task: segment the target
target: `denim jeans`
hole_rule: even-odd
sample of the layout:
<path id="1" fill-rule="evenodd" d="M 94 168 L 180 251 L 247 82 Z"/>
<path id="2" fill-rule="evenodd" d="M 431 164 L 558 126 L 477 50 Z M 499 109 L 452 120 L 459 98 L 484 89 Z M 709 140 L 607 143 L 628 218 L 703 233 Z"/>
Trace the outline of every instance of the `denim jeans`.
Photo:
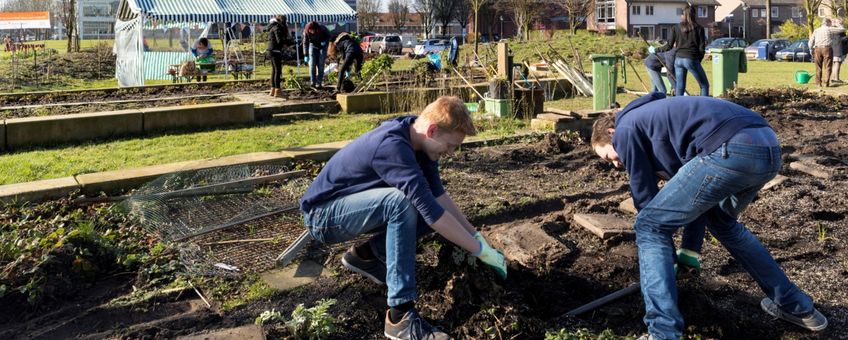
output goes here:
<path id="1" fill-rule="evenodd" d="M 417 238 L 434 231 L 423 220 L 418 212 L 401 191 L 394 188 L 377 188 L 330 200 L 314 207 L 308 212 L 304 212 L 304 221 L 312 237 L 322 243 L 331 244 L 349 241 L 362 234 L 369 233 L 373 234 L 369 241 L 373 253 L 387 266 L 388 306 L 396 306 L 414 300 L 416 296 L 415 263 Z"/>
<path id="2" fill-rule="evenodd" d="M 316 46 L 310 43 L 308 48 L 309 54 L 309 64 L 308 62 L 310 81 L 312 85 L 319 85 L 323 84 L 324 72 L 324 66 L 327 55 L 328 46 Z"/>
<path id="3" fill-rule="evenodd" d="M 677 290 L 673 267 L 674 262 L 672 235 L 678 226 L 685 225 L 702 216 L 706 219 L 710 231 L 758 284 L 763 291 L 785 311 L 797 315 L 809 314 L 813 309 L 812 300 L 793 283 L 789 279 L 758 239 L 736 219 L 738 214 L 745 209 L 764 185 L 776 175 L 781 165 L 779 146 L 764 146 L 736 143 L 725 143 L 717 150 L 708 156 L 698 156 L 686 163 L 637 216 L 634 227 L 639 254 L 640 280 L 646 311 L 644 320 L 651 335 L 659 339 L 679 339 L 684 328 L 682 316 L 677 306 Z"/>
<path id="4" fill-rule="evenodd" d="M 690 58 L 677 57 L 675 60 L 675 69 L 676 87 L 675 96 L 683 96 L 685 92 L 687 71 L 690 72 L 698 83 L 700 88 L 700 96 L 709 96 L 709 83 L 704 70 L 700 62 Z"/>
<path id="5" fill-rule="evenodd" d="M 647 71 L 650 77 L 652 85 L 651 92 L 667 93 L 667 91 L 663 80 L 660 71 L 649 67 L 646 67 Z"/>

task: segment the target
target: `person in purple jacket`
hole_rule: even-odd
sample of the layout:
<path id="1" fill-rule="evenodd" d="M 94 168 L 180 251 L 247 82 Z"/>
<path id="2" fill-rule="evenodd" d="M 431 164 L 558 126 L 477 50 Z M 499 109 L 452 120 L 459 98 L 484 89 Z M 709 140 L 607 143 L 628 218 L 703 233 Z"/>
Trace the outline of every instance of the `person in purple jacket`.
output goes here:
<path id="1" fill-rule="evenodd" d="M 811 298 L 792 283 L 762 244 L 737 218 L 764 185 L 776 175 L 781 166 L 780 144 L 775 133 L 760 115 L 743 107 L 724 100 L 701 96 L 665 98 L 665 94 L 653 92 L 632 102 L 615 115 L 598 118 L 593 127 L 591 144 L 597 155 L 619 167 L 623 166 L 629 174 L 631 194 L 639 211 L 634 224 L 639 257 L 641 288 L 646 310 L 644 321 L 652 339 L 679 339 L 684 328 L 683 319 L 677 305 L 677 290 L 674 271 L 674 254 L 672 236 L 677 228 L 703 217 L 711 232 L 758 284 L 767 297 L 761 301 L 761 307 L 769 314 L 810 330 L 819 331 L 827 328 L 827 320 L 814 306 Z M 661 190 L 657 185 L 658 174 L 668 174 L 671 178 Z"/>
<path id="2" fill-rule="evenodd" d="M 443 96 L 427 106 L 419 116 L 406 116 L 385 122 L 373 130 L 357 138 L 331 158 L 309 187 L 300 201 L 305 223 L 313 239 L 329 244 L 347 241 L 363 234 L 373 234 L 368 241 L 351 247 L 342 257 L 343 266 L 366 277 L 375 283 L 388 285 L 388 310 L 385 318 L 384 335 L 392 339 L 449 339 L 448 335 L 429 325 L 415 310 L 416 287 L 415 272 L 416 240 L 423 235 L 434 231 L 487 264 L 505 279 L 507 272 L 506 262 L 502 254 L 488 245 L 487 241 L 471 224 L 444 189 L 439 174 L 438 159 L 457 150 L 466 136 L 477 134 L 469 113 L 460 98 Z"/>

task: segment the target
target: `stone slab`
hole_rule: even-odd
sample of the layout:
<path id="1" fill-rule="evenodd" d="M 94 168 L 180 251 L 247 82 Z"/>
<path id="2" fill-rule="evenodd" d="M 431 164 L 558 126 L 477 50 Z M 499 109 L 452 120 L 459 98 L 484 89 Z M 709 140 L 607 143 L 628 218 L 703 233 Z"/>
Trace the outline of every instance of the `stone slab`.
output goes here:
<path id="1" fill-rule="evenodd" d="M 788 177 L 781 175 L 776 175 L 775 178 L 774 178 L 767 183 L 766 183 L 762 189 L 763 190 L 768 190 L 783 183 L 784 182 L 788 179 Z"/>
<path id="2" fill-rule="evenodd" d="M 506 224 L 494 226 L 483 233 L 496 249 L 502 251 L 508 260 L 517 262 L 527 267 L 533 267 L 540 263 L 549 263 L 558 259 L 570 253 L 570 250 L 555 238 L 549 235 L 542 227 L 542 223 L 530 223 L 512 224 Z"/>
<path id="3" fill-rule="evenodd" d="M 287 291 L 313 282 L 323 275 L 328 275 L 329 271 L 324 268 L 321 264 L 310 260 L 306 260 L 301 262 L 292 264 L 284 268 L 271 270 L 260 274 L 263 281 L 273 288 L 280 291 Z"/>
<path id="4" fill-rule="evenodd" d="M 95 139 L 137 134 L 142 134 L 143 118 L 141 111 L 137 110 L 123 110 L 106 112 L 73 114 L 51 116 L 7 119 L 5 123 L 6 131 L 6 147 L 11 150 L 31 146 L 39 146 L 70 142 L 86 141 Z"/>
<path id="5" fill-rule="evenodd" d="M 825 179 L 829 179 L 834 175 L 824 167 L 814 163 L 811 161 L 797 161 L 789 164 L 790 168 L 797 171 L 803 172 L 815 177 Z"/>
<path id="6" fill-rule="evenodd" d="M 602 239 L 606 239 L 618 235 L 625 235 L 634 234 L 634 231 L 632 227 L 633 222 L 612 215 L 600 214 L 574 214 L 573 218 L 574 222 L 588 230 Z"/>
<path id="7" fill-rule="evenodd" d="M 80 185 L 73 177 L 60 178 L 13 184 L 4 185 L 0 186 L 0 201 L 8 203 L 11 202 L 34 202 L 51 199 L 55 199 L 67 196 L 76 190 L 80 189 Z"/>
<path id="8" fill-rule="evenodd" d="M 101 192 L 114 193 L 140 186 L 162 175 L 183 171 L 202 169 L 229 165 L 244 164 L 256 165 L 261 164 L 281 164 L 289 162 L 294 155 L 284 151 L 280 152 L 261 152 L 230 156 L 220 158 L 181 162 L 159 165 L 128 169 L 86 174 L 75 176 L 85 195 L 96 195 Z"/>
<path id="9" fill-rule="evenodd" d="M 237 102 L 233 103 L 218 103 L 144 109 L 141 110 L 143 114 L 144 123 L 143 128 L 144 132 L 156 131 L 177 128 L 186 128 L 209 127 L 232 124 L 247 123 L 251 123 L 255 121 L 253 103 L 245 102 Z"/>
<path id="10" fill-rule="evenodd" d="M 262 340 L 266 339 L 262 326 L 253 324 L 251 325 L 247 325 L 235 328 L 226 329 L 200 334 L 177 337 L 176 339 L 183 340 Z"/>
<path id="11" fill-rule="evenodd" d="M 581 118 L 574 112 L 569 110 L 565 110 L 554 108 L 545 108 L 544 111 L 546 113 L 551 113 L 560 115 L 565 116 L 567 116 L 575 118 Z"/>
<path id="12" fill-rule="evenodd" d="M 543 113 L 536 116 L 536 119 L 540 119 L 550 121 L 555 123 L 564 122 L 570 122 L 574 120 L 575 120 L 575 118 L 571 116 L 567 115 L 564 115 L 556 113 Z"/>
<path id="13" fill-rule="evenodd" d="M 636 208 L 632 197 L 622 201 L 619 205 L 619 210 L 630 213 L 634 215 L 636 215 L 638 212 Z"/>

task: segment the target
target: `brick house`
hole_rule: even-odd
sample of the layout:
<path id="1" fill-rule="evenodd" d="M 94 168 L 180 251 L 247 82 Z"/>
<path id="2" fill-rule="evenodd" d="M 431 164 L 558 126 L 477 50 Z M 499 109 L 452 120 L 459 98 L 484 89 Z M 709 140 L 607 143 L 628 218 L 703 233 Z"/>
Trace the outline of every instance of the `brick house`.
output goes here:
<path id="1" fill-rule="evenodd" d="M 716 19 L 723 36 L 743 37 L 750 42 L 766 37 L 766 23 L 767 17 L 765 0 L 722 0 L 722 7 L 717 11 Z M 806 15 L 803 5 L 803 0 L 771 0 L 771 30 L 773 34 L 779 31 L 779 26 L 788 20 L 792 20 L 799 24 L 806 24 Z M 830 14 L 823 5 L 819 15 Z"/>
<path id="2" fill-rule="evenodd" d="M 589 17 L 587 21 L 587 29 L 597 31 L 609 31 L 617 29 L 625 29 L 629 35 L 634 36 L 639 32 L 647 39 L 666 39 L 670 37 L 672 28 L 680 22 L 680 18 L 687 3 L 685 0 L 595 0 L 595 10 Z M 697 8 L 697 22 L 706 28 L 708 32 L 713 32 L 712 28 L 716 26 L 715 19 L 716 8 L 720 4 L 715 0 L 689 0 Z"/>

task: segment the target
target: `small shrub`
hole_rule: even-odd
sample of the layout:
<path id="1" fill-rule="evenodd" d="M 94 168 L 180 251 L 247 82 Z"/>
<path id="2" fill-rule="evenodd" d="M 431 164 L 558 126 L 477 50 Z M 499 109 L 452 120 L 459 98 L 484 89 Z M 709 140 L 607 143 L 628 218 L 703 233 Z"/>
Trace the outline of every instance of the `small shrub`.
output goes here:
<path id="1" fill-rule="evenodd" d="M 384 71 L 388 71 L 392 68 L 394 61 L 392 57 L 387 54 L 382 54 L 377 57 L 367 61 L 363 64 L 362 71 L 362 76 L 363 80 L 367 81 L 371 79 L 374 75 Z"/>
<path id="2" fill-rule="evenodd" d="M 294 73 L 293 69 L 289 69 L 286 74 L 284 78 L 284 82 L 283 86 L 287 89 L 301 89 L 303 88 L 300 77 L 296 76 Z"/>
<path id="3" fill-rule="evenodd" d="M 607 329 L 600 333 L 596 334 L 587 329 L 579 329 L 574 331 L 570 331 L 565 329 L 561 329 L 558 331 L 548 331 L 545 335 L 545 340 L 615 340 L 623 338 L 614 334 L 611 330 Z"/>
<path id="4" fill-rule="evenodd" d="M 282 314 L 274 309 L 270 310 L 267 310 L 261 313 L 255 320 L 255 324 L 259 325 L 263 325 L 268 322 L 279 321 L 283 320 Z"/>
<path id="5" fill-rule="evenodd" d="M 321 299 L 314 307 L 306 308 L 303 304 L 299 304 L 291 314 L 292 319 L 285 323 L 288 330 L 294 338 L 303 339 L 322 339 L 326 338 L 335 331 L 334 317 L 327 312 L 329 308 L 336 303 L 336 299 Z"/>

